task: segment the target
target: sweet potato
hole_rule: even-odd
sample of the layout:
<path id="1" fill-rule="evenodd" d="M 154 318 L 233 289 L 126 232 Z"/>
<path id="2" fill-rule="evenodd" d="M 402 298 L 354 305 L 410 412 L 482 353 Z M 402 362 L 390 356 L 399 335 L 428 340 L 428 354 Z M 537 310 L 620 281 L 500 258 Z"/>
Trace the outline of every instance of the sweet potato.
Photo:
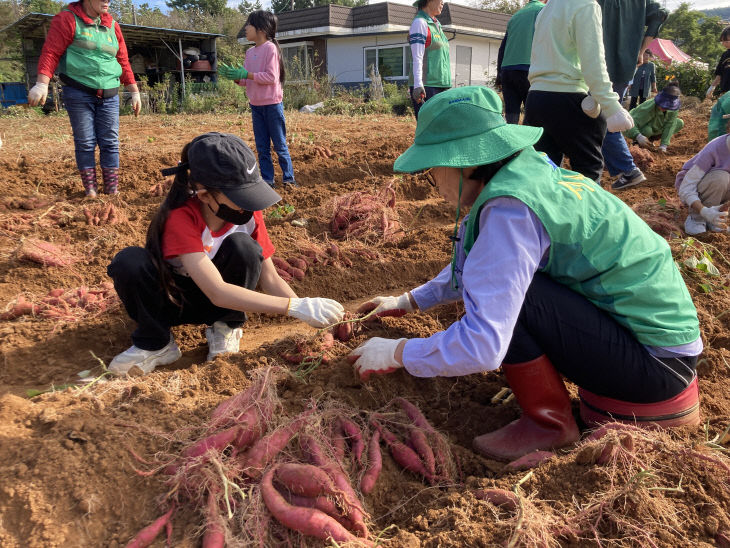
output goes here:
<path id="1" fill-rule="evenodd" d="M 472 491 L 473 495 L 480 500 L 484 500 L 493 504 L 496 506 L 500 506 L 511 511 L 516 511 L 519 505 L 517 496 L 512 492 L 496 488 L 489 488 L 487 489 L 479 489 Z"/>
<path id="2" fill-rule="evenodd" d="M 215 433 L 197 442 L 193 445 L 185 449 L 181 454 L 183 458 L 194 458 L 202 456 L 210 450 L 213 449 L 221 451 L 227 446 L 233 443 L 233 441 L 244 433 L 244 428 L 240 426 L 236 426 Z"/>
<path id="3" fill-rule="evenodd" d="M 304 279 L 305 275 L 304 271 L 298 268 L 294 267 L 290 267 L 289 273 L 291 274 L 293 278 L 299 281 Z"/>
<path id="4" fill-rule="evenodd" d="M 322 495 L 336 495 L 336 490 L 332 480 L 329 475 L 321 469 L 309 464 L 287 463 L 276 466 L 275 480 L 288 489 L 291 493 L 308 497 L 316 497 Z"/>
<path id="5" fill-rule="evenodd" d="M 276 468 L 271 468 L 263 476 L 261 483 L 261 492 L 265 505 L 274 517 L 284 526 L 310 536 L 323 540 L 333 539 L 337 543 L 355 541 L 364 542 L 352 534 L 333 518 L 318 509 L 292 506 L 284 498 L 276 489 L 273 484 L 273 478 Z"/>
<path id="6" fill-rule="evenodd" d="M 341 418 L 340 422 L 342 430 L 350 444 L 352 454 L 353 454 L 358 464 L 362 465 L 362 456 L 364 449 L 364 445 L 362 437 L 362 433 L 358 425 L 346 418 Z"/>
<path id="7" fill-rule="evenodd" d="M 256 480 L 260 477 L 263 470 L 286 446 L 292 438 L 296 435 L 303 425 L 307 416 L 312 413 L 310 411 L 305 411 L 285 426 L 268 434 L 259 440 L 245 453 L 239 458 L 244 467 L 243 473 Z"/>
<path id="8" fill-rule="evenodd" d="M 415 425 L 427 431 L 433 432 L 435 430 L 418 408 L 414 404 L 402 397 L 397 397 L 392 401 L 399 405 Z"/>
<path id="9" fill-rule="evenodd" d="M 277 273 L 284 281 L 289 282 L 293 280 L 293 279 L 292 275 L 288 272 L 277 267 L 276 270 Z"/>
<path id="10" fill-rule="evenodd" d="M 353 527 L 352 522 L 341 514 L 339 509 L 334 501 L 326 496 L 310 497 L 295 495 L 287 493 L 283 495 L 287 501 L 294 506 L 310 508 L 315 508 L 323 512 L 338 521 L 344 527 L 350 531 Z"/>
<path id="11" fill-rule="evenodd" d="M 126 546 L 126 548 L 146 548 L 152 543 L 170 520 L 176 508 L 172 507 L 169 511 L 139 532 Z"/>
<path id="12" fill-rule="evenodd" d="M 434 454 L 425 434 L 420 428 L 415 426 L 409 428 L 409 444 L 416 452 L 420 458 L 426 470 L 431 477 L 436 476 L 436 467 Z"/>
<path id="13" fill-rule="evenodd" d="M 376 429 L 373 433 L 369 442 L 368 453 L 368 466 L 360 481 L 360 490 L 365 494 L 369 494 L 374 487 L 382 468 L 382 456 L 379 443 L 380 438 L 380 434 Z"/>
<path id="14" fill-rule="evenodd" d="M 304 260 L 300 258 L 294 257 L 286 260 L 291 267 L 296 268 L 306 273 L 308 267 L 308 263 Z"/>
<path id="15" fill-rule="evenodd" d="M 378 424 L 377 428 L 388 447 L 394 460 L 405 469 L 420 475 L 428 479 L 432 479 L 434 477 L 428 473 L 417 453 L 412 449 L 403 443 L 391 432 Z"/>
<path id="16" fill-rule="evenodd" d="M 510 470 L 525 470 L 533 468 L 554 457 L 555 453 L 548 451 L 534 451 L 508 463 L 505 467 Z"/>
<path id="17" fill-rule="evenodd" d="M 289 273 L 291 269 L 291 265 L 285 260 L 281 258 L 274 256 L 273 255 L 272 260 L 272 261 L 274 265 L 277 269 L 285 271 Z"/>
<path id="18" fill-rule="evenodd" d="M 202 548 L 224 548 L 225 544 L 225 534 L 223 528 L 216 498 L 214 492 L 210 491 L 207 498 L 207 502 L 205 510 L 206 518 L 205 532 L 202 541 Z"/>

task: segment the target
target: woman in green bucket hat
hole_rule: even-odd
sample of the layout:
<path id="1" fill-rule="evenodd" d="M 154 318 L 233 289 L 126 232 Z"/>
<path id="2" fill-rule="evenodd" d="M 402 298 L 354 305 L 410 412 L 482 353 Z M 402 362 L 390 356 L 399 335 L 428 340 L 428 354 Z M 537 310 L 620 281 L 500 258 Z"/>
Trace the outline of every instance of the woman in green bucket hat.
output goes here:
<path id="1" fill-rule="evenodd" d="M 501 369 L 522 410 L 522 417 L 496 431 L 475 437 L 474 448 L 493 459 L 512 460 L 530 452 L 560 447 L 579 440 L 579 432 L 561 374 L 579 386 L 582 419 L 590 426 L 613 419 L 666 426 L 699 423 L 699 404 L 695 365 L 702 348 L 696 311 L 667 244 L 621 201 L 580 174 L 559 168 L 532 147 L 543 131 L 539 128 L 504 123 L 500 98 L 486 86 L 453 88 L 430 99 L 420 111 L 414 144 L 394 162 L 396 172 L 421 172 L 458 211 L 470 206 L 470 212 L 453 235 L 453 260 L 434 279 L 400 296 L 377 297 L 361 306 L 361 310 L 424 310 L 442 303 L 463 299 L 465 315 L 445 330 L 427 338 L 399 339 L 371 338 L 353 351 L 354 365 L 362 379 L 403 368 L 415 377 L 456 376 Z"/>

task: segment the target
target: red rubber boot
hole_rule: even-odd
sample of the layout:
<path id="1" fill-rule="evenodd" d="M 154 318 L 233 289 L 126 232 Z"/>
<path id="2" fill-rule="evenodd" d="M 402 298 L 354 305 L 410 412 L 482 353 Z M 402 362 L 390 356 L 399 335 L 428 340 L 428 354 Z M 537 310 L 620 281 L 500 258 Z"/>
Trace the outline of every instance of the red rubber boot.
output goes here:
<path id="1" fill-rule="evenodd" d="M 474 449 L 486 457 L 498 460 L 511 461 L 536 450 L 546 450 L 562 447 L 578 440 L 580 434 L 571 410 L 570 399 L 562 379 L 545 354 L 531 361 L 515 364 L 502 364 L 506 379 L 522 410 L 522 417 L 497 430 L 477 437 L 473 441 Z"/>

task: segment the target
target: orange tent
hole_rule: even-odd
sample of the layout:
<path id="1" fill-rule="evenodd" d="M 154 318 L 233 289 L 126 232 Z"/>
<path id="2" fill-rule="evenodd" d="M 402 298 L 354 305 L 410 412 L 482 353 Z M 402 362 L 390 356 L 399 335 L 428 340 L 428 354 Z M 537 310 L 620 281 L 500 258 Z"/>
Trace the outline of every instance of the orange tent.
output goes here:
<path id="1" fill-rule="evenodd" d="M 690 56 L 681 50 L 670 40 L 655 38 L 650 44 L 648 48 L 653 54 L 661 60 L 668 63 L 675 62 L 683 63 L 693 60 Z"/>

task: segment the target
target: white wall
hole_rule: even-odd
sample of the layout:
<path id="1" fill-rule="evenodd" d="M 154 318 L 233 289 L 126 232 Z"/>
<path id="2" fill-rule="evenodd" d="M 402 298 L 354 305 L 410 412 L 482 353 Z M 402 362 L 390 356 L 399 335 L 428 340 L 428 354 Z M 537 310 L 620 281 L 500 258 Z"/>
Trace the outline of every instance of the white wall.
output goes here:
<path id="1" fill-rule="evenodd" d="M 327 66 L 328 74 L 333 77 L 336 83 L 364 82 L 364 47 L 407 44 L 407 32 L 400 34 L 357 36 L 358 37 L 327 38 Z M 472 47 L 471 84 L 476 85 L 486 84 L 486 79 L 496 77 L 496 65 L 500 39 L 489 38 L 465 35 L 458 35 L 455 39 L 450 41 L 450 52 L 452 75 L 452 80 L 455 80 L 456 60 L 456 46 Z M 484 75 L 487 70 L 489 75 Z"/>

